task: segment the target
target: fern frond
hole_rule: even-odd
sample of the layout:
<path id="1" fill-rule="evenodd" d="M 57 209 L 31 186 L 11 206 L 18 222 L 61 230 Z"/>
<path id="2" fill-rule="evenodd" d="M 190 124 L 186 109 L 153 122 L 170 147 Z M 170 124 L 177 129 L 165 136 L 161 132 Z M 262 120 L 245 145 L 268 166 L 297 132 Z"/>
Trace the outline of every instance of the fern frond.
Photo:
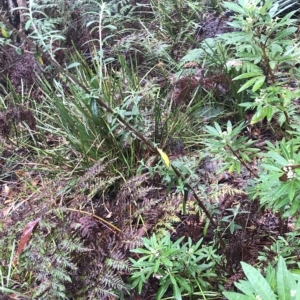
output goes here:
<path id="1" fill-rule="evenodd" d="M 232 196 L 239 195 L 244 195 L 246 194 L 243 190 L 237 189 L 227 184 L 225 184 L 220 187 L 220 188 L 216 193 L 216 197 L 224 197 L 226 195 Z"/>

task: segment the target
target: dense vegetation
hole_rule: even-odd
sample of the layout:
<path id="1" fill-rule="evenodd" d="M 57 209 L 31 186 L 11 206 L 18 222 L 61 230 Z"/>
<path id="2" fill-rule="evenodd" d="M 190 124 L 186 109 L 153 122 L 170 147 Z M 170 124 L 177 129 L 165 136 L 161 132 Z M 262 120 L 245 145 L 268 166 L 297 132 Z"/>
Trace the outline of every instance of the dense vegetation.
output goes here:
<path id="1" fill-rule="evenodd" d="M 300 222 L 300 160 L 299 73 L 300 43 L 296 5 L 290 1 L 239 0 L 234 2 L 179 0 L 104 1 L 22 0 L 0 2 L 0 185 L 0 299 L 166 299 L 300 299 L 300 244 L 298 230 Z"/>

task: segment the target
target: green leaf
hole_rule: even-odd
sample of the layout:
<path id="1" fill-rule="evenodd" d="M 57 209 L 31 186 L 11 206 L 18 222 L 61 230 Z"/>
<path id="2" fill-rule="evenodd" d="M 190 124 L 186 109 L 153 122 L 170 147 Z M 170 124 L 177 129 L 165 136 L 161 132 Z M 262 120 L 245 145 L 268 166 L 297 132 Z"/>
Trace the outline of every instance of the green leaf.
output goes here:
<path id="1" fill-rule="evenodd" d="M 222 130 L 220 126 L 217 122 L 214 122 L 214 125 L 216 129 L 219 134 L 223 131 Z"/>
<path id="2" fill-rule="evenodd" d="M 289 181 L 288 183 L 289 187 L 288 194 L 289 200 L 292 202 L 294 200 L 296 189 L 295 190 L 295 185 L 293 181 Z"/>
<path id="3" fill-rule="evenodd" d="M 70 69 L 81 65 L 82 64 L 78 62 L 74 62 L 75 63 L 71 63 L 69 66 L 68 65 L 66 69 Z"/>
<path id="4" fill-rule="evenodd" d="M 235 224 L 236 223 L 232 222 L 230 224 L 229 230 L 230 228 L 230 233 L 233 234 L 235 229 Z"/>
<path id="5" fill-rule="evenodd" d="M 156 294 L 156 299 L 159 300 L 163 297 L 167 290 L 168 290 L 169 284 L 168 282 L 163 282 L 163 283 L 159 289 Z"/>
<path id="6" fill-rule="evenodd" d="M 271 121 L 272 117 L 273 117 L 274 111 L 272 107 L 273 106 L 268 106 L 264 108 L 265 114 L 267 118 L 268 121 Z"/>
<path id="7" fill-rule="evenodd" d="M 209 126 L 204 127 L 206 128 L 206 132 L 207 132 L 212 135 L 215 136 L 219 136 L 219 132 L 214 128 L 215 127 Z"/>
<path id="8" fill-rule="evenodd" d="M 279 257 L 277 273 L 277 287 L 278 295 L 280 300 L 289 300 L 290 298 L 291 287 L 290 280 L 289 271 L 287 270 L 285 262 L 283 258 L 281 257 Z"/>
<path id="9" fill-rule="evenodd" d="M 223 6 L 226 8 L 233 11 L 243 15 L 245 15 L 245 13 L 244 9 L 240 6 L 234 3 L 230 2 L 225 2 L 224 1 Z"/>
<path id="10" fill-rule="evenodd" d="M 266 116 L 266 110 L 262 110 L 264 109 L 260 110 L 257 110 L 255 114 L 253 116 L 251 120 L 251 125 L 255 124 L 261 120 Z"/>
<path id="11" fill-rule="evenodd" d="M 284 142 L 281 142 L 280 144 L 280 148 L 282 152 L 282 154 L 286 159 L 290 159 L 289 151 L 288 151 L 287 147 L 286 147 Z"/>
<path id="12" fill-rule="evenodd" d="M 172 267 L 173 265 L 173 264 L 169 259 L 165 257 L 161 257 L 160 260 L 162 265 L 166 266 L 167 267 Z"/>
<path id="13" fill-rule="evenodd" d="M 182 300 L 182 296 L 179 288 L 176 281 L 175 277 L 171 274 L 170 277 L 171 283 L 172 281 L 173 289 L 173 296 L 174 296 L 176 300 Z"/>
<path id="14" fill-rule="evenodd" d="M 255 294 L 255 291 L 252 286 L 249 282 L 250 281 L 242 280 L 238 281 L 240 282 L 235 283 L 235 286 L 246 295 L 251 296 Z"/>
<path id="15" fill-rule="evenodd" d="M 300 280 L 298 280 L 298 282 L 296 286 L 296 298 L 294 299 L 299 300 L 300 300 Z M 299 271 L 300 271 L 300 270 L 296 270 Z M 299 273 L 298 275 L 300 275 Z"/>
<path id="16" fill-rule="evenodd" d="M 246 82 L 238 91 L 238 93 L 239 93 L 245 90 L 256 83 L 258 77 L 255 77 L 251 79 Z"/>
<path id="17" fill-rule="evenodd" d="M 285 37 L 292 34 L 298 30 L 298 28 L 296 27 L 290 27 L 288 28 L 287 28 L 283 30 L 278 33 L 273 41 L 274 42 L 278 40 L 282 40 Z"/>
<path id="18" fill-rule="evenodd" d="M 161 260 L 157 259 L 154 264 L 153 269 L 153 273 L 157 273 L 158 270 L 160 266 L 160 261 Z"/>
<path id="19" fill-rule="evenodd" d="M 284 157 L 277 153 L 272 151 L 273 152 L 269 152 L 265 155 L 267 155 L 267 157 L 272 158 L 276 163 L 277 164 L 281 165 L 282 166 L 286 166 L 288 163 L 287 159 L 288 159 L 290 158 L 285 159 Z M 265 164 L 264 166 L 266 166 Z"/>
<path id="20" fill-rule="evenodd" d="M 142 254 L 146 254 L 150 255 L 151 253 L 151 251 L 140 248 L 136 248 L 136 249 L 129 250 L 132 252 Z"/>
<path id="21" fill-rule="evenodd" d="M 189 293 L 189 295 L 191 294 L 193 290 L 191 286 L 188 283 L 185 278 L 181 278 L 183 277 L 177 275 L 176 278 L 176 280 L 181 287 Z"/>
<path id="22" fill-rule="evenodd" d="M 227 299 L 232 300 L 253 300 L 257 299 L 253 296 L 252 297 L 250 296 L 244 295 L 239 293 L 231 292 L 223 292 L 223 294 Z"/>
<path id="23" fill-rule="evenodd" d="M 289 210 L 290 210 L 291 215 L 294 216 L 297 214 L 298 214 L 299 210 L 299 203 L 298 199 L 294 199 L 294 201 L 293 201 L 291 206 Z M 296 229 L 296 226 L 295 227 Z"/>
<path id="24" fill-rule="evenodd" d="M 26 23 L 25 26 L 24 30 L 26 31 L 31 27 L 32 21 L 30 18 Z"/>
<path id="25" fill-rule="evenodd" d="M 250 72 L 242 74 L 234 78 L 233 80 L 237 80 L 249 78 L 253 77 L 257 77 L 262 75 L 262 71 L 258 72 Z"/>
<path id="26" fill-rule="evenodd" d="M 246 276 L 256 293 L 258 295 L 264 300 L 276 300 L 276 296 L 272 290 L 268 283 L 265 279 L 260 273 L 260 272 L 253 267 L 243 262 L 241 262 L 243 270 Z"/>
<path id="27" fill-rule="evenodd" d="M 177 284 L 177 282 L 174 286 L 173 284 L 173 290 L 175 299 L 178 300 L 182 300 L 182 297 L 181 292 Z"/>
<path id="28" fill-rule="evenodd" d="M 252 88 L 253 93 L 254 92 L 261 88 L 261 87 L 264 83 L 266 79 L 266 76 L 259 76 L 261 77 L 257 77 L 257 81 L 256 82 Z"/>

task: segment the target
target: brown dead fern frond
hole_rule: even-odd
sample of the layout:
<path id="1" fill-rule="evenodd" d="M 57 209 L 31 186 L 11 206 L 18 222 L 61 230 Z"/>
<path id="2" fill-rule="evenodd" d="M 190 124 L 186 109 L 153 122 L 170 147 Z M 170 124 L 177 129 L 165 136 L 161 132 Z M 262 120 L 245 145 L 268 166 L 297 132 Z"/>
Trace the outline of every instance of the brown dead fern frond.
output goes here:
<path id="1" fill-rule="evenodd" d="M 142 200 L 146 198 L 149 193 L 159 188 L 149 185 L 149 176 L 148 174 L 144 174 L 142 175 L 137 175 L 129 179 L 129 180 L 122 184 L 116 198 L 117 202 L 117 204 L 121 204 L 120 205 L 129 203 L 133 202 L 137 203 L 140 200 Z"/>
<path id="2" fill-rule="evenodd" d="M 217 194 L 215 194 L 217 198 L 220 197 L 224 197 L 226 195 L 232 196 L 239 195 L 244 195 L 246 194 L 245 191 L 238 189 L 235 188 L 228 184 L 223 184 L 222 186 L 218 186 L 220 187 L 216 193 Z"/>
<path id="3" fill-rule="evenodd" d="M 107 173 L 106 170 L 111 163 L 117 159 L 115 159 L 105 162 L 105 158 L 101 158 L 91 167 L 78 179 L 77 184 L 75 190 L 80 193 L 88 193 L 88 198 L 91 199 L 98 193 L 101 191 L 103 192 L 120 178 L 120 176 L 110 176 L 108 171 Z"/>

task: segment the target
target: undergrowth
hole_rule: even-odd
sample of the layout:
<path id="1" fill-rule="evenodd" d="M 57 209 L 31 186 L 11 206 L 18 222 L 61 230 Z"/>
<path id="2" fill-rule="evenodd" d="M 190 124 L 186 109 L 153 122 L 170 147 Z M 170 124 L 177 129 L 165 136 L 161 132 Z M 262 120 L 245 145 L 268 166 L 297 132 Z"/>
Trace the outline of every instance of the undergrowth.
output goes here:
<path id="1" fill-rule="evenodd" d="M 299 58 L 296 9 L 289 1 L 266 2 L 240 0 L 236 2 L 199 1 L 80 1 L 31 1 L 0 5 L 0 65 L 1 69 L 0 86 L 0 182 L 1 186 L 0 217 L 0 290 L 4 297 L 20 297 L 31 299 L 193 299 L 221 299 L 223 294 L 230 299 L 240 299 L 241 294 L 231 292 L 235 286 L 252 299 L 261 299 L 265 293 L 256 283 L 258 277 L 274 298 L 296 299 L 300 280 L 290 272 L 299 273 L 297 232 L 299 223 L 299 154 L 298 79 L 297 62 Z M 294 279 L 286 285 L 292 290 L 284 293 L 279 279 L 285 276 Z M 272 268 L 278 260 L 276 283 Z M 248 281 L 243 280 L 243 269 Z M 223 13 L 225 8 L 232 12 Z"/>

